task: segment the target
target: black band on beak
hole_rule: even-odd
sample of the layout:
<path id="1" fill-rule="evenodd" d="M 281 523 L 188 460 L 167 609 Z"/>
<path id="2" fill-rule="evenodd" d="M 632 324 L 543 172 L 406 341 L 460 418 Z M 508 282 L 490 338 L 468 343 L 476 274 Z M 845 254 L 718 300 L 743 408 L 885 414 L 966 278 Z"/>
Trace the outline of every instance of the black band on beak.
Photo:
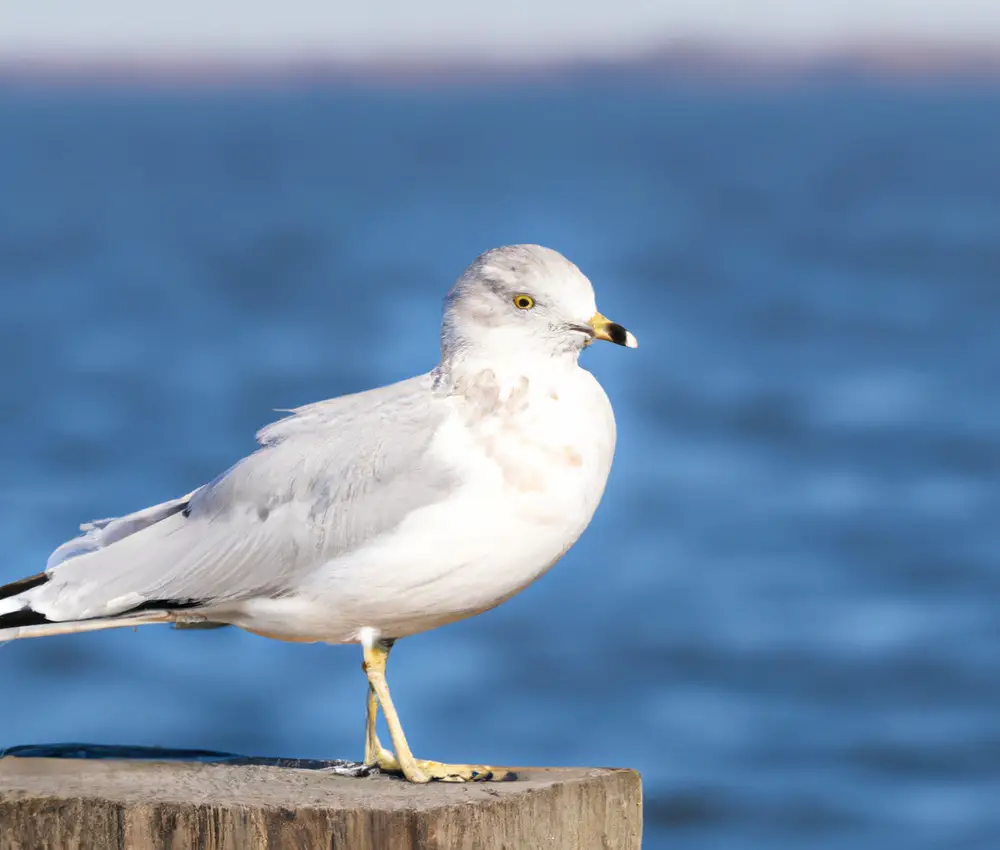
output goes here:
<path id="1" fill-rule="evenodd" d="M 623 346 L 627 346 L 628 332 L 622 325 L 610 321 L 604 328 L 611 342 Z"/>

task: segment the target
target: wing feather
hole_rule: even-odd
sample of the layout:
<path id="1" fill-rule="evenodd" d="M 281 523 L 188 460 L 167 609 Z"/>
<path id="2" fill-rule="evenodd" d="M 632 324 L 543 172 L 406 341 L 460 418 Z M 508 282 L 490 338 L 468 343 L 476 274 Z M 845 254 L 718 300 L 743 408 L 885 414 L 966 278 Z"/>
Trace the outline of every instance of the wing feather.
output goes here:
<path id="1" fill-rule="evenodd" d="M 261 448 L 206 485 L 181 498 L 119 518 L 101 520 L 82 527 L 85 534 L 60 546 L 49 559 L 48 582 L 23 594 L 31 608 L 53 621 L 113 616 L 135 610 L 191 604 L 207 607 L 231 600 L 288 595 L 319 564 L 353 550 L 396 526 L 412 511 L 445 498 L 454 483 L 453 472 L 432 459 L 427 449 L 445 415 L 445 403 L 434 394 L 429 374 L 376 390 L 308 405 L 262 430 L 258 436 Z"/>

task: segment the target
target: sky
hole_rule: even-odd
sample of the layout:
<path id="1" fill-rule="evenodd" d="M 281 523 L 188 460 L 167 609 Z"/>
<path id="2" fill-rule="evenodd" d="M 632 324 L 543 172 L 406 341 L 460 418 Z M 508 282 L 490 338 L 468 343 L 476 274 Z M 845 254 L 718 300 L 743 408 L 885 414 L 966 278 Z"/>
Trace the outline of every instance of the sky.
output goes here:
<path id="1" fill-rule="evenodd" d="M 1000 47 L 1000 0 L 653 0 L 508 0 L 486 3 L 469 0 L 155 0 L 0 0 L 0 63 L 27 59 L 60 61 L 129 59 L 264 62 L 306 58 L 341 61 L 437 59 L 540 61 L 580 57 L 613 57 L 680 42 L 711 42 L 762 51 L 774 50 L 809 54 L 857 44 L 919 42 Z"/>

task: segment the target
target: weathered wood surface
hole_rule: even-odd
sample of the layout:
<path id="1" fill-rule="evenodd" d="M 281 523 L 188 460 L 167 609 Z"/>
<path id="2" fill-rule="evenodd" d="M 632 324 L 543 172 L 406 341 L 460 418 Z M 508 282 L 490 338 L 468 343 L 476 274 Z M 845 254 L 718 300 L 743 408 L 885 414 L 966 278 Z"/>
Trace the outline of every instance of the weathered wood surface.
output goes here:
<path id="1" fill-rule="evenodd" d="M 8 757 L 0 759 L 0 850 L 187 850 L 252 850 L 256 848 L 304 850 L 461 850 L 479 848 L 494 850 L 639 850 L 641 841 L 641 789 L 639 775 L 631 770 L 539 768 L 519 768 L 519 782 L 414 786 L 388 776 L 349 778 L 315 770 L 182 762 L 115 761 Z"/>

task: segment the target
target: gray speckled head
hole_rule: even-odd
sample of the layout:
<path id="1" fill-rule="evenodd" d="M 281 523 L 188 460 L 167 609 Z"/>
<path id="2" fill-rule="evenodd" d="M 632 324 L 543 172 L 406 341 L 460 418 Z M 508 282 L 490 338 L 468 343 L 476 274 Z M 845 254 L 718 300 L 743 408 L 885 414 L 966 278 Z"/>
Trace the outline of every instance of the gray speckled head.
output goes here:
<path id="1" fill-rule="evenodd" d="M 445 299 L 442 339 L 444 359 L 460 354 L 550 356 L 578 352 L 594 338 L 589 323 L 597 312 L 593 288 L 587 277 L 571 262 L 556 251 L 537 245 L 516 245 L 492 249 L 479 256 L 464 272 Z"/>

